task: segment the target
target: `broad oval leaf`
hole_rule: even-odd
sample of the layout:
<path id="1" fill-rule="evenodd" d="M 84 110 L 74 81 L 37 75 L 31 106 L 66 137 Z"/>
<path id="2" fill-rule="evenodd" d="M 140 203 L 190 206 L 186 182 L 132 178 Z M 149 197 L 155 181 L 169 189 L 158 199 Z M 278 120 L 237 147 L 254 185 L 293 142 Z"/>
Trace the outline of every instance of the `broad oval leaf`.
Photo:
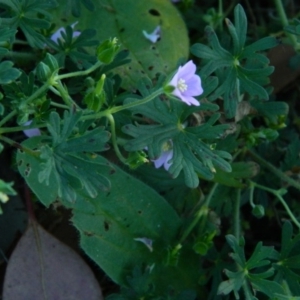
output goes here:
<path id="1" fill-rule="evenodd" d="M 129 50 L 130 63 L 124 66 L 119 67 L 117 72 L 122 75 L 123 80 L 123 85 L 127 87 L 136 87 L 137 82 L 143 77 L 148 77 L 152 79 L 159 73 L 167 74 L 171 72 L 176 68 L 179 59 L 187 59 L 189 51 L 189 43 L 186 26 L 177 9 L 169 0 L 150 0 L 146 1 L 126 0 L 99 0 L 94 2 L 95 10 L 92 12 L 82 9 L 79 23 L 75 28 L 81 30 L 88 28 L 92 28 L 97 29 L 96 37 L 101 41 L 111 38 L 116 37 L 121 44 L 123 49 Z M 55 22 L 58 27 L 62 26 L 69 25 L 78 20 L 72 16 L 68 2 L 60 3 L 59 12 L 55 11 L 52 15 L 57 16 Z M 144 36 L 143 30 L 150 34 L 154 31 L 160 25 L 160 39 L 154 44 Z M 62 23 L 63 20 L 68 23 Z"/>

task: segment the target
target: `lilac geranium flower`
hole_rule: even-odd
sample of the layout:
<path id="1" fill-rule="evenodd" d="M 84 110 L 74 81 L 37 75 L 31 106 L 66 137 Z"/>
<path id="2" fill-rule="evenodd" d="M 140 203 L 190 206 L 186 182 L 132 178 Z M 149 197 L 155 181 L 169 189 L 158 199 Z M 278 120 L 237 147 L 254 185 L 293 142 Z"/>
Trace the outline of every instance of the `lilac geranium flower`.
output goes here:
<path id="1" fill-rule="evenodd" d="M 31 137 L 37 136 L 41 135 L 41 133 L 39 129 L 37 128 L 33 128 L 29 129 L 23 130 L 24 134 L 28 137 L 30 138 Z M 32 120 L 30 120 L 28 121 L 22 125 L 26 126 L 29 126 L 32 122 Z"/>
<path id="2" fill-rule="evenodd" d="M 152 33 L 148 34 L 145 30 L 142 31 L 144 36 L 145 36 L 145 38 L 149 40 L 153 43 L 156 43 L 161 36 L 161 30 L 160 26 L 157 26 Z"/>
<path id="3" fill-rule="evenodd" d="M 53 41 L 58 44 L 58 40 L 62 40 L 63 39 L 61 34 L 66 32 L 64 27 L 62 27 L 60 28 L 50 37 L 52 41 Z M 73 34 L 73 38 L 77 37 L 82 33 L 79 31 L 74 31 Z M 79 22 L 76 22 L 71 25 L 71 26 L 74 30 L 74 28 L 77 24 Z"/>
<path id="4" fill-rule="evenodd" d="M 201 78 L 195 74 L 196 70 L 196 66 L 191 59 L 190 61 L 183 66 L 180 66 L 178 70 L 172 79 L 169 84 L 175 88 L 172 93 L 182 101 L 189 105 L 199 106 L 200 104 L 198 100 L 193 97 L 198 96 L 203 93 L 203 89 L 201 85 Z"/>
<path id="5" fill-rule="evenodd" d="M 156 159 L 151 161 L 153 161 L 154 162 L 155 168 L 159 168 L 164 165 L 164 169 L 167 170 L 169 169 L 172 163 L 169 161 L 171 160 L 173 156 L 172 141 L 171 141 L 167 143 L 166 143 L 163 150 L 162 154 Z"/>

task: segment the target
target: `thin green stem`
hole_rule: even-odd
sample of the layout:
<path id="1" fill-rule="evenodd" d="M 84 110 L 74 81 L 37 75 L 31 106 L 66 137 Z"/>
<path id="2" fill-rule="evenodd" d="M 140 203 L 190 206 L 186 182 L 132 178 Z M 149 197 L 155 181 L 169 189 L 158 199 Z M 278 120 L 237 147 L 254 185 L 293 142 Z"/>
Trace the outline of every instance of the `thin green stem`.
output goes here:
<path id="1" fill-rule="evenodd" d="M 55 80 L 61 80 L 67 78 L 75 77 L 80 76 L 84 76 L 89 74 L 94 71 L 102 65 L 102 62 L 98 61 L 97 63 L 88 69 L 87 69 L 83 71 L 78 71 L 65 74 L 55 76 Z"/>
<path id="2" fill-rule="evenodd" d="M 275 167 L 260 156 L 258 154 L 251 150 L 248 150 L 248 151 L 257 161 L 268 169 L 275 175 L 292 186 L 300 190 L 300 183 L 293 179 L 288 176 L 280 170 Z"/>
<path id="3" fill-rule="evenodd" d="M 274 0 L 275 4 L 279 17 L 281 21 L 282 26 L 285 27 L 289 25 L 289 22 L 285 12 L 285 10 L 283 6 L 282 0 Z M 292 34 L 288 33 L 286 33 L 286 34 L 290 40 L 293 46 L 296 48 L 298 47 L 298 44 L 296 36 Z"/>
<path id="4" fill-rule="evenodd" d="M 195 217 L 192 222 L 189 226 L 184 232 L 179 241 L 179 244 L 182 244 L 183 242 L 189 235 L 198 223 L 201 218 L 205 218 L 208 214 L 209 210 L 209 204 L 216 189 L 218 185 L 216 182 L 212 187 L 203 204 L 199 209 L 195 215 Z"/>
<path id="5" fill-rule="evenodd" d="M 150 101 L 154 99 L 156 97 L 164 93 L 162 88 L 155 91 L 144 99 L 125 104 L 125 105 L 116 106 L 111 108 L 109 108 L 104 111 L 93 114 L 92 114 L 85 116 L 82 117 L 81 120 L 98 119 L 103 118 L 101 117 L 106 117 L 110 114 L 112 114 L 137 106 L 145 104 Z"/>
<path id="6" fill-rule="evenodd" d="M 223 23 L 224 19 L 223 4 L 223 0 L 219 0 L 218 3 L 218 22 L 216 27 L 220 26 L 220 31 L 223 32 Z"/>
<path id="7" fill-rule="evenodd" d="M 248 280 L 244 280 L 244 282 L 242 286 L 244 292 L 245 298 L 247 300 L 251 300 L 253 299 L 253 295 L 249 287 L 249 285 L 247 281 Z"/>
<path id="8" fill-rule="evenodd" d="M 70 96 L 67 91 L 66 91 L 64 86 L 62 84 L 60 80 L 58 80 L 55 86 L 59 93 L 62 98 L 67 106 L 70 107 L 74 105 L 75 105 L 75 107 L 79 108 L 78 106 Z"/>
<path id="9" fill-rule="evenodd" d="M 0 140 L 1 140 L 12 146 L 17 148 L 33 156 L 38 157 L 40 156 L 39 152 L 35 151 L 32 150 L 18 143 L 13 140 L 1 135 L 0 136 Z"/>
<path id="10" fill-rule="evenodd" d="M 14 110 L 12 111 L 7 115 L 0 121 L 0 127 L 2 126 L 17 114 L 17 110 Z"/>
<path id="11" fill-rule="evenodd" d="M 116 154 L 122 163 L 126 164 L 126 160 L 120 151 L 117 142 L 116 131 L 115 127 L 115 123 L 114 118 L 112 114 L 110 114 L 106 115 L 106 116 L 110 122 L 112 143 Z"/>
<path id="12" fill-rule="evenodd" d="M 27 104 L 31 102 L 44 92 L 52 85 L 48 82 L 45 83 L 37 90 L 29 97 L 25 100 L 25 104 Z"/>
<path id="13" fill-rule="evenodd" d="M 51 101 L 50 104 L 55 107 L 66 109 L 68 109 L 70 108 L 66 105 L 54 102 L 55 101 Z"/>
<path id="14" fill-rule="evenodd" d="M 241 189 L 236 189 L 236 193 L 234 201 L 234 235 L 239 241 L 240 235 L 240 209 L 241 193 Z"/>
<path id="15" fill-rule="evenodd" d="M 136 106 L 142 105 L 147 103 L 148 102 L 152 100 L 163 93 L 163 88 L 161 88 L 155 91 L 151 94 L 145 98 L 141 100 L 136 101 L 129 103 L 126 104 L 121 106 L 118 106 L 111 108 L 110 113 L 112 113 L 112 114 L 120 111 L 135 107 Z"/>
<path id="16" fill-rule="evenodd" d="M 37 55 L 33 53 L 23 52 L 19 52 L 9 51 L 6 55 L 5 53 L 5 57 L 12 59 L 16 59 L 31 60 L 37 60 Z"/>
<path id="17" fill-rule="evenodd" d="M 300 224 L 297 219 L 294 215 L 290 209 L 288 205 L 283 198 L 281 194 L 281 190 L 275 190 L 261 185 L 251 181 L 251 184 L 255 187 L 259 188 L 268 192 L 271 193 L 277 197 L 277 198 L 281 203 L 284 207 L 289 216 L 296 226 L 300 229 Z"/>
<path id="18" fill-rule="evenodd" d="M 252 183 L 251 181 L 250 186 L 250 204 L 253 209 L 255 207 L 254 198 L 254 189 L 255 189 L 253 184 Z"/>
<path id="19" fill-rule="evenodd" d="M 47 126 L 47 124 L 37 124 L 39 125 L 29 126 L 24 126 L 8 127 L 4 127 L 0 128 L 0 134 L 10 133 L 13 132 L 17 132 L 26 130 L 30 129 L 43 128 Z"/>

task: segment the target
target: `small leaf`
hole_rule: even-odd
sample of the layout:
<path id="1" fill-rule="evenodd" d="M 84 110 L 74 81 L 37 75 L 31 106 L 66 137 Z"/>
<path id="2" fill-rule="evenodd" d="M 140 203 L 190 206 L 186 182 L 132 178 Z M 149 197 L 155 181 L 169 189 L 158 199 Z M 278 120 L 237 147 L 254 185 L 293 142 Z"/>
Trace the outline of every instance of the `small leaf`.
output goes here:
<path id="1" fill-rule="evenodd" d="M 96 300 L 103 299 L 99 285 L 90 269 L 80 256 L 67 246 L 63 244 L 47 232 L 35 222 L 31 221 L 25 233 L 19 241 L 10 258 L 6 271 L 3 292 L 3 300 L 43 299 L 87 299 Z"/>
<path id="2" fill-rule="evenodd" d="M 12 67 L 13 65 L 14 64 L 10 61 L 4 61 L 0 63 L 0 84 L 8 84 L 17 79 L 21 74 L 21 72 L 17 69 Z"/>

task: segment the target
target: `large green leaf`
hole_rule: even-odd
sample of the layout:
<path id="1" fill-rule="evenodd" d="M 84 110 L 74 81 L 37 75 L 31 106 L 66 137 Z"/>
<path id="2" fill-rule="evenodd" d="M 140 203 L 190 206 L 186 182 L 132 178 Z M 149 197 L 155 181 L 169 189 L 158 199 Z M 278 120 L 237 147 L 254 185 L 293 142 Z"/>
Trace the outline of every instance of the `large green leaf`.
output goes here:
<path id="1" fill-rule="evenodd" d="M 85 252 L 116 282 L 123 282 L 126 271 L 130 271 L 135 265 L 144 263 L 149 266 L 159 261 L 166 259 L 167 253 L 167 247 L 174 244 L 174 239 L 178 231 L 181 222 L 173 208 L 156 192 L 150 187 L 126 173 L 116 166 L 109 168 L 110 163 L 102 157 L 95 155 L 87 163 L 92 165 L 96 172 L 101 172 L 101 176 L 108 179 L 112 186 L 110 191 L 99 190 L 96 197 L 91 197 L 80 188 L 73 190 L 76 201 L 72 202 L 60 197 L 58 192 L 60 187 L 58 180 L 63 178 L 54 167 L 49 174 L 48 182 L 39 180 L 39 174 L 43 168 L 43 161 L 38 154 L 40 147 L 43 143 L 43 137 L 35 137 L 25 141 L 22 146 L 28 147 L 26 151 L 18 151 L 17 160 L 20 172 L 29 186 L 37 196 L 41 202 L 47 206 L 56 200 L 69 208 L 73 210 L 73 222 L 80 232 L 80 243 Z M 33 153 L 27 153 L 28 149 L 32 149 Z M 71 178 L 69 182 L 64 180 L 64 184 L 70 184 Z M 151 252 L 151 240 L 153 243 Z"/>
<path id="2" fill-rule="evenodd" d="M 104 176 L 107 176 L 111 182 L 113 188 L 108 193 L 100 191 L 98 195 L 95 199 L 89 199 L 95 208 L 95 213 L 88 213 L 75 209 L 72 220 L 74 224 L 80 232 L 80 243 L 85 252 L 115 281 L 120 283 L 124 282 L 124 275 L 133 269 L 134 266 L 144 263 L 149 266 L 157 262 L 161 263 L 166 255 L 166 251 L 168 246 L 173 244 L 175 236 L 181 223 L 179 217 L 170 205 L 156 192 L 151 188 L 123 171 L 119 168 L 115 166 L 115 172 L 104 171 Z M 153 243 L 151 252 L 150 239 Z M 145 245 L 149 242 L 149 248 Z"/>
<path id="3" fill-rule="evenodd" d="M 78 25 L 75 27 L 81 31 L 88 28 L 92 28 L 97 30 L 96 38 L 102 41 L 108 38 L 117 37 L 123 48 L 129 50 L 131 63 L 124 66 L 119 67 L 117 71 L 121 74 L 124 79 L 123 85 L 130 87 L 134 87 L 140 78 L 144 76 L 149 76 L 152 80 L 157 73 L 169 73 L 175 69 L 179 59 L 186 59 L 188 55 L 188 49 L 189 45 L 187 31 L 185 24 L 179 13 L 170 0 L 152 0 L 146 1 L 126 0 L 98 0 L 93 2 L 94 8 L 93 12 L 86 10 L 82 10 Z M 71 11 L 67 1 L 63 3 L 61 0 L 59 9 L 54 14 L 56 17 L 55 22 L 57 27 L 69 25 L 78 20 L 71 15 Z M 143 30 L 151 34 L 157 26 L 161 26 L 161 39 L 154 44 L 143 36 Z"/>

